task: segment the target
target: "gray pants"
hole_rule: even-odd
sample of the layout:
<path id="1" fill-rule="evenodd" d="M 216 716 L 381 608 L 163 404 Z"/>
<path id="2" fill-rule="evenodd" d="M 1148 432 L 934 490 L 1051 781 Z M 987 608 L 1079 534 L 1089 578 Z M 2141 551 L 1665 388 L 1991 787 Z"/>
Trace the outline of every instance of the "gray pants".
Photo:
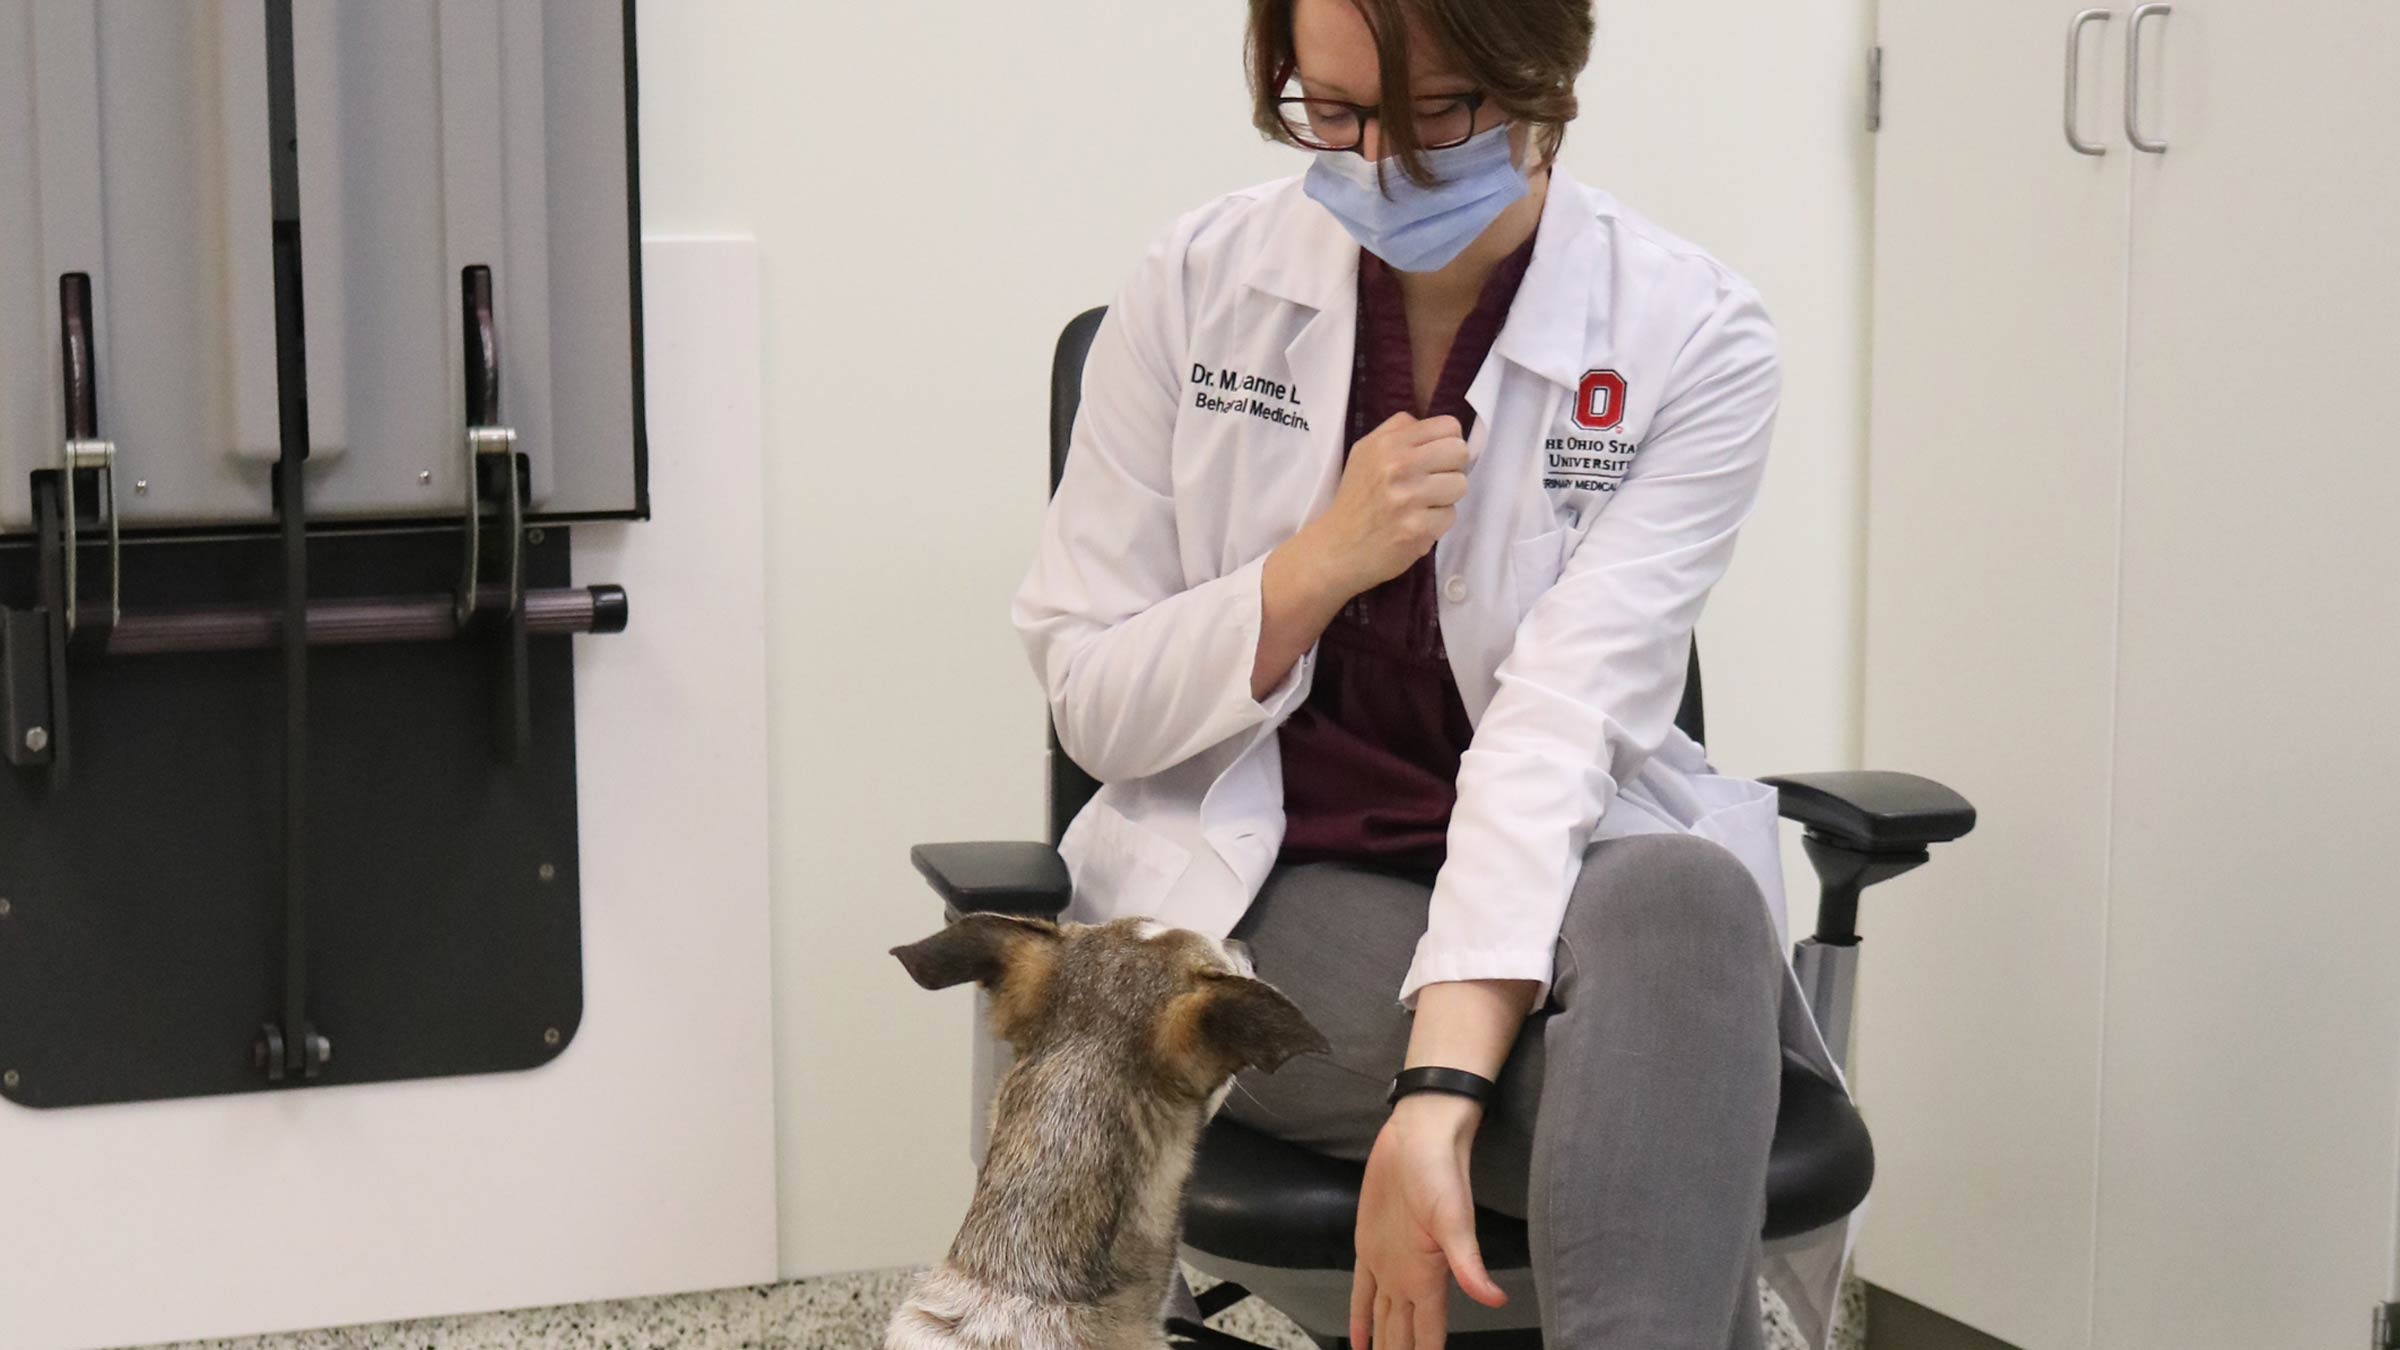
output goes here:
<path id="1" fill-rule="evenodd" d="M 1694 836 L 1655 834 L 1602 840 L 1588 851 L 1559 936 L 1552 998 L 1518 1038 L 1472 1152 L 1472 1178 L 1478 1204 L 1529 1221 L 1544 1337 L 1550 1345 L 1658 1350 L 1755 1350 L 1764 1340 L 1756 1290 L 1768 1155 L 1779 1097 L 1778 1011 L 1785 977 L 1777 940 L 1754 880 L 1729 851 Z M 1296 1059 L 1271 1076 L 1245 1072 L 1223 1110 L 1243 1124 L 1326 1153 L 1363 1161 L 1389 1111 L 1383 1099 L 1405 1053 L 1411 1022 L 1395 998 L 1425 924 L 1431 890 L 1422 880 L 1331 862 L 1278 867 L 1233 935 L 1249 944 L 1261 976 L 1291 997 L 1334 1044 L 1332 1054 Z"/>

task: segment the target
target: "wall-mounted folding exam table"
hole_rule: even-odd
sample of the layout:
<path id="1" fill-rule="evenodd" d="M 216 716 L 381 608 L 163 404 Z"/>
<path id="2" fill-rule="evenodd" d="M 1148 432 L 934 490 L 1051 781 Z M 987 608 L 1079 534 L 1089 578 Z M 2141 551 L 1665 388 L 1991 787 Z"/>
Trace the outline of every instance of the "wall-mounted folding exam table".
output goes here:
<path id="1" fill-rule="evenodd" d="M 763 697 L 756 514 L 755 312 L 742 245 L 640 245 L 632 5 L 606 2 L 0 0 L 0 1102 L 0 1136 L 30 1254 L 0 1250 L 0 1344 L 208 1332 L 730 1282 L 773 1275 L 764 932 Z M 383 1286 L 269 1292 L 346 1240 L 379 1250 L 416 1221 L 382 1212 L 457 1189 L 463 1215 L 506 1200 L 538 1164 L 481 1165 L 529 1145 L 516 1128 L 547 1132 L 550 1158 L 612 1157 L 623 1174 L 545 1179 L 486 1222 L 533 1235 L 606 1220 L 584 1211 L 677 1177 L 676 1149 L 712 1148 L 759 1190 L 695 1270 L 547 1270 L 559 1257 L 398 1252 Z M 189 1168 L 268 1172 L 257 1298 L 235 1277 L 149 1319 L 44 1306 L 59 1282 L 128 1275 L 122 1253 L 57 1254 L 92 1216 L 49 1201 L 42 1179 L 99 1163 L 81 1194 L 176 1227 L 225 1202 L 213 1177 L 142 1180 L 172 1156 Z M 607 1102 L 682 1082 L 679 1068 L 600 1084 L 676 1054 L 698 1067 L 740 1060 L 735 1095 L 613 1117 Z M 125 1233 L 132 1264 L 216 1266 L 223 1254 Z M 428 1147 L 395 1149 L 381 1132 L 402 1123 Z M 281 1187 L 319 1198 L 278 1221 Z M 681 870 L 627 857 L 642 847 L 684 857 Z M 684 494 L 654 521 L 653 481 Z"/>

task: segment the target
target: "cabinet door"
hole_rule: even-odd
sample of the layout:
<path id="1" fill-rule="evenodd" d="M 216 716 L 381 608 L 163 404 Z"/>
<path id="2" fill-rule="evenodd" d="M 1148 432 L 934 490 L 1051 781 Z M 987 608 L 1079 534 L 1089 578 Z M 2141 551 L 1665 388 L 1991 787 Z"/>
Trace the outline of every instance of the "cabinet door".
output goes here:
<path id="1" fill-rule="evenodd" d="M 2102 1117 L 2096 1342 L 2114 1349 L 2356 1345 L 2392 1278 L 2394 1138 L 2400 1047 L 2400 867 L 2393 858 L 2393 777 L 2400 759 L 2400 469 L 2391 408 L 2400 316 L 2400 8 L 2382 0 L 2187 3 L 2149 30 L 2151 120 L 2171 149 L 2135 158 L 2123 603 Z"/>
<path id="2" fill-rule="evenodd" d="M 2076 4 L 1882 0 L 1886 101 L 1878 148 L 1864 748 L 1868 764 L 1919 771 L 1955 785 L 1980 807 L 1979 829 L 1919 872 L 1868 894 L 1855 1061 L 1858 1091 L 1878 1144 L 1878 1177 L 1857 1263 L 1864 1277 L 2031 1350 L 2088 1345 L 2119 485 L 2129 158 L 2115 115 L 2122 23 L 2086 31 L 2083 134 L 2109 147 L 2100 158 L 2075 154 L 2064 138 L 2062 49 Z"/>

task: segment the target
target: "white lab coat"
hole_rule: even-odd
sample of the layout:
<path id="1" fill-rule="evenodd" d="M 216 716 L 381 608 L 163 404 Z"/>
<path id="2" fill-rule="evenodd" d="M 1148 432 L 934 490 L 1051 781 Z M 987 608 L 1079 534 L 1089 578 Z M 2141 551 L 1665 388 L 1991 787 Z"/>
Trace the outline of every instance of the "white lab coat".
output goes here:
<path id="1" fill-rule="evenodd" d="M 1561 173 L 1554 175 L 1529 269 L 1501 333 L 1466 397 L 1476 411 L 1467 496 L 1435 553 L 1444 643 L 1473 731 L 1425 936 L 1398 997 L 1409 1003 L 1426 983 L 1492 977 L 1549 982 L 1559 925 L 1587 843 L 1603 836 L 1675 830 L 1713 839 L 1743 859 L 1785 931 L 1775 793 L 1756 782 L 1718 775 L 1675 725 L 1693 627 L 1757 500 L 1780 387 L 1776 336 L 1753 288 L 1700 251 Z M 1291 179 L 1229 195 L 1185 216 L 1152 247 L 1094 338 L 1067 467 L 1013 610 L 1068 754 L 1105 785 L 1063 837 L 1079 920 L 1138 914 L 1221 937 L 1235 926 L 1273 865 L 1284 831 L 1276 728 L 1308 695 L 1313 651 L 1262 701 L 1250 697 L 1265 555 L 1329 505 L 1342 475 L 1356 324 L 1357 246 Z M 1813 1341 L 1820 1344 L 1847 1235 L 1835 1228 L 1770 1271 Z M 1793 980 L 1785 992 L 1784 1041 L 1838 1080 Z"/>

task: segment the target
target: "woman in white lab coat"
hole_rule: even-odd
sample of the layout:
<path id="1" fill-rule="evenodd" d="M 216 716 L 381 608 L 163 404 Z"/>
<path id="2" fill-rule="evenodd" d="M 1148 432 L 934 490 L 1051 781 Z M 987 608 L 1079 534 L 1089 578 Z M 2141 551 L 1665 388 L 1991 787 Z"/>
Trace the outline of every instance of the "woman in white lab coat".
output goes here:
<path id="1" fill-rule="evenodd" d="M 1263 976 L 1287 991 L 1335 1043 L 1333 1054 L 1244 1079 L 1227 1112 L 1257 1128 L 1366 1163 L 1350 1320 L 1355 1343 L 1429 1350 L 1443 1341 L 1449 1282 L 1487 1305 L 1503 1299 L 1475 1250 L 1473 1203 L 1529 1218 L 1544 1329 L 1553 1345 L 1715 1349 L 1759 1345 L 1760 1224 L 1782 1044 L 1833 1074 L 1784 964 L 1774 794 L 1717 773 L 1673 725 L 1695 620 L 1757 498 L 1780 386 L 1774 333 L 1751 287 L 1705 254 L 1562 174 L 1554 162 L 1594 34 L 1589 0 L 1252 0 L 1249 62 L 1261 130 L 1314 156 L 1305 176 L 1230 195 L 1185 216 L 1150 251 L 1095 338 L 1068 464 L 1015 610 L 1067 752 L 1105 785 L 1062 840 L 1082 920 L 1137 914 L 1247 942 Z M 1817 1331 L 1830 1298 L 1820 1283 L 1786 1291 Z"/>

